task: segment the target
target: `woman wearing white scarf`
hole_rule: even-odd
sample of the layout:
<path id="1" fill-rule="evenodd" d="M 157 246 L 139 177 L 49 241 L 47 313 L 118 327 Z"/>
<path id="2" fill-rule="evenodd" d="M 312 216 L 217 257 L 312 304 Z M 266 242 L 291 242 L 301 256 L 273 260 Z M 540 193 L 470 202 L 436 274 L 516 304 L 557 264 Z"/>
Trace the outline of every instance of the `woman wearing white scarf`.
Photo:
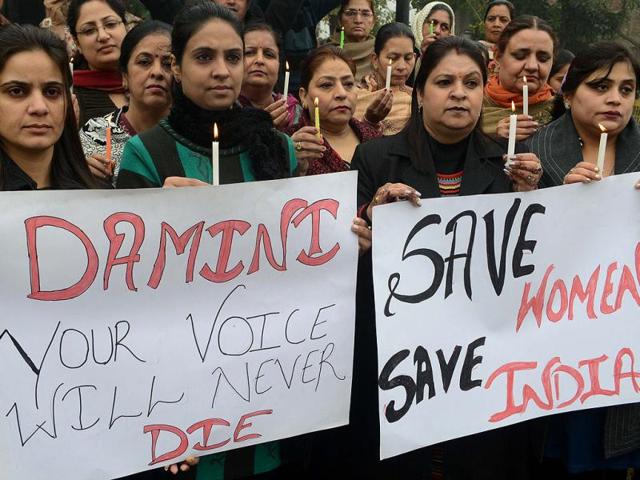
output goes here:
<path id="1" fill-rule="evenodd" d="M 439 1 L 434 1 L 427 4 L 416 16 L 412 24 L 412 29 L 415 36 L 416 46 L 423 53 L 430 44 L 441 38 L 447 37 L 455 34 L 455 15 L 452 8 L 446 3 Z"/>

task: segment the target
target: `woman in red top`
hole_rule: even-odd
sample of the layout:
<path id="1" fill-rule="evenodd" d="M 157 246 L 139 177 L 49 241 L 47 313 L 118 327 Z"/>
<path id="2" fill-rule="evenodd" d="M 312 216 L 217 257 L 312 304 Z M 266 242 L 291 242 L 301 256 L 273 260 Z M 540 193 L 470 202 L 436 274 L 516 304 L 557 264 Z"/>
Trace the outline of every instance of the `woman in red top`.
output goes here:
<path id="1" fill-rule="evenodd" d="M 354 62 L 343 54 L 342 50 L 333 46 L 325 46 L 311 52 L 302 64 L 301 71 L 301 87 L 299 92 L 304 111 L 299 123 L 288 129 L 295 146 L 300 172 L 309 175 L 338 172 L 350 170 L 350 163 L 357 145 L 382 135 L 379 126 L 357 120 L 353 117 L 357 99 L 355 75 L 356 70 Z M 319 112 L 320 132 L 315 128 L 315 108 L 316 98 Z"/>

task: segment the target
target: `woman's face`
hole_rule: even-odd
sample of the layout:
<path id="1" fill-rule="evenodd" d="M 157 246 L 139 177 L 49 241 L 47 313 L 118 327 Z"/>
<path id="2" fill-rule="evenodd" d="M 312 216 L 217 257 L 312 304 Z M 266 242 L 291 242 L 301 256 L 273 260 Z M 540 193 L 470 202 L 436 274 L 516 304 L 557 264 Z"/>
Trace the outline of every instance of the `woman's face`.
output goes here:
<path id="1" fill-rule="evenodd" d="M 506 5 L 496 5 L 489 10 L 484 22 L 485 38 L 488 42 L 495 43 L 497 42 L 502 32 L 511 20 L 510 11 Z"/>
<path id="2" fill-rule="evenodd" d="M 218 4 L 226 7 L 233 11 L 240 21 L 244 21 L 247 13 L 249 4 L 249 0 L 214 0 L 214 2 Z"/>
<path id="3" fill-rule="evenodd" d="M 419 92 L 420 102 L 423 107 L 423 120 L 425 128 L 434 138 L 442 143 L 456 143 L 468 135 L 474 128 L 480 116 L 483 98 L 483 84 L 481 68 L 468 56 L 452 51 L 443 57 L 438 65 L 430 74 L 425 83 L 424 91 Z"/>
<path id="4" fill-rule="evenodd" d="M 340 19 L 342 27 L 344 28 L 346 39 L 350 42 L 358 42 L 366 40 L 369 36 L 374 26 L 375 20 L 369 0 L 350 0 L 344 9 Z"/>
<path id="5" fill-rule="evenodd" d="M 572 116 L 577 127 L 599 135 L 601 131 L 598 124 L 602 125 L 611 134 L 616 135 L 624 129 L 630 120 L 634 105 L 637 80 L 629 62 L 625 61 L 615 64 L 607 76 L 608 67 L 594 72 L 582 82 L 574 93 L 565 95 L 566 100 L 570 103 Z"/>
<path id="6" fill-rule="evenodd" d="M 245 34 L 244 38 L 245 42 L 244 53 L 244 78 L 243 85 L 260 88 L 267 88 L 272 91 L 278 79 L 279 65 L 279 49 L 273 36 L 269 31 L 252 31 Z"/>
<path id="7" fill-rule="evenodd" d="M 499 79 L 502 86 L 507 90 L 514 93 L 521 91 L 524 84 L 524 77 L 526 77 L 530 94 L 535 93 L 546 84 L 553 62 L 553 52 L 554 48 L 553 41 L 549 34 L 541 30 L 527 29 L 518 32 L 511 37 L 503 53 L 499 53 L 497 57 L 500 66 L 499 73 Z"/>
<path id="8" fill-rule="evenodd" d="M 92 70 L 116 70 L 120 54 L 121 43 L 126 34 L 126 27 L 120 16 L 103 0 L 91 0 L 80 7 L 76 29 L 78 48 Z"/>
<path id="9" fill-rule="evenodd" d="M 244 73 L 243 54 L 243 40 L 228 23 L 218 19 L 213 19 L 204 24 L 187 42 L 180 65 L 174 65 L 174 77 L 182 86 L 182 90 L 187 97 L 201 108 L 208 110 L 222 110 L 230 108 L 238 98 Z"/>
<path id="10" fill-rule="evenodd" d="M 3 147 L 9 156 L 15 158 L 21 154 L 37 155 L 49 150 L 53 153 L 53 147 L 61 136 L 64 128 L 66 112 L 66 89 L 63 78 L 63 74 L 51 58 L 41 50 L 17 53 L 8 59 L 0 75 L 0 139 Z"/>
<path id="11" fill-rule="evenodd" d="M 564 78 L 567 73 L 570 66 L 570 62 L 558 70 L 553 76 L 549 78 L 548 82 L 552 89 L 556 92 L 560 91 Z"/>
<path id="12" fill-rule="evenodd" d="M 452 22 L 449 13 L 443 10 L 435 10 L 430 13 L 423 25 L 422 30 L 423 38 L 424 38 L 430 35 L 431 24 L 433 23 L 433 32 L 438 39 L 447 37 L 451 35 Z"/>
<path id="13" fill-rule="evenodd" d="M 300 96 L 303 104 L 307 106 L 311 118 L 314 119 L 314 99 L 318 97 L 321 124 L 327 124 L 331 126 L 341 127 L 347 124 L 354 114 L 357 97 L 355 79 L 348 65 L 340 59 L 331 58 L 326 60 L 317 68 L 310 81 L 308 91 L 303 88 L 300 89 Z"/>
<path id="14" fill-rule="evenodd" d="M 416 60 L 413 41 L 409 38 L 405 37 L 396 37 L 388 40 L 379 55 L 373 54 L 372 61 L 375 70 L 386 80 L 386 73 L 390 60 L 392 63 L 392 72 L 391 85 L 397 87 L 405 84 L 414 68 Z"/>
<path id="15" fill-rule="evenodd" d="M 129 92 L 131 102 L 153 110 L 165 110 L 171 105 L 171 40 L 167 33 L 154 33 L 143 38 L 133 50 L 127 66 L 128 73 L 124 74 L 124 83 Z"/>

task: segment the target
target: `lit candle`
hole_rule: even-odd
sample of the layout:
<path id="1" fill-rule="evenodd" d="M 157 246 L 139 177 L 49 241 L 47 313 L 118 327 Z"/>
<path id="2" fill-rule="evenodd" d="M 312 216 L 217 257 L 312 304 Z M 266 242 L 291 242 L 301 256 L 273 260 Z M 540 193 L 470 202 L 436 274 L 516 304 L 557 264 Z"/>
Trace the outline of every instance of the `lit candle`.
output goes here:
<path id="1" fill-rule="evenodd" d="M 315 117 L 315 127 L 317 130 L 317 137 L 321 139 L 320 126 L 320 120 L 319 105 L 319 101 L 318 97 L 315 97 L 314 101 Z"/>
<path id="2" fill-rule="evenodd" d="M 391 85 L 392 69 L 392 59 L 389 59 L 389 62 L 386 73 L 386 84 L 385 86 L 386 90 L 390 90 Z"/>
<path id="3" fill-rule="evenodd" d="M 290 73 L 288 62 L 287 60 L 285 63 L 286 69 L 284 83 L 284 87 L 283 96 L 286 101 L 287 98 L 289 89 Z"/>
<path id="4" fill-rule="evenodd" d="M 341 27 L 340 38 L 340 48 L 342 49 L 344 48 L 345 40 L 345 31 L 344 27 Z"/>
<path id="5" fill-rule="evenodd" d="M 512 100 L 512 114 L 510 117 L 509 132 L 508 145 L 507 162 L 507 166 L 509 166 L 515 153 L 516 136 L 517 124 L 517 116 L 515 113 L 515 104 Z"/>
<path id="6" fill-rule="evenodd" d="M 523 79 L 524 80 L 522 92 L 523 98 L 523 114 L 525 115 L 529 115 L 529 106 L 528 89 L 528 85 L 526 76 L 524 76 Z"/>
<path id="7" fill-rule="evenodd" d="M 212 185 L 217 187 L 220 183 L 219 172 L 219 153 L 218 130 L 217 123 L 214 123 L 213 132 L 212 153 Z"/>
<path id="8" fill-rule="evenodd" d="M 606 152 L 607 143 L 608 135 L 606 128 L 602 125 L 598 124 L 602 132 L 600 137 L 600 141 L 597 160 L 597 168 L 599 169 L 599 173 L 603 176 L 604 168 L 604 164 Z"/>
<path id="9" fill-rule="evenodd" d="M 111 170 L 113 173 L 112 154 L 112 115 L 108 115 L 107 124 L 105 138 L 105 159 Z"/>

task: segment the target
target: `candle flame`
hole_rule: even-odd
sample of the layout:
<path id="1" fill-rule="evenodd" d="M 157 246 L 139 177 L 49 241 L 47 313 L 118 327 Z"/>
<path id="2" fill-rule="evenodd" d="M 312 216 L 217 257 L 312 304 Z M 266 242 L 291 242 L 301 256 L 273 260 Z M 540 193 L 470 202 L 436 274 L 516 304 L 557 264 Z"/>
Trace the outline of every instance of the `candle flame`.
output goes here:
<path id="1" fill-rule="evenodd" d="M 602 132 L 605 133 L 607 132 L 607 130 L 603 125 L 599 123 L 598 125 Z"/>
<path id="2" fill-rule="evenodd" d="M 315 107 L 318 107 L 319 103 L 319 101 L 318 97 L 315 97 L 314 102 Z"/>
<path id="3" fill-rule="evenodd" d="M 389 62 L 389 66 L 392 66 L 393 62 L 393 61 L 390 57 L 388 64 Z"/>
<path id="4" fill-rule="evenodd" d="M 516 110 L 514 101 L 512 101 L 512 111 L 515 112 L 515 110 Z"/>
<path id="5" fill-rule="evenodd" d="M 219 135 L 218 130 L 217 123 L 214 123 L 213 132 L 213 133 L 214 140 L 217 140 Z"/>
<path id="6" fill-rule="evenodd" d="M 527 84 L 528 83 L 527 78 L 525 75 L 523 78 L 524 84 Z"/>
<path id="7" fill-rule="evenodd" d="M 289 71 L 290 68 L 289 67 L 288 61 L 285 61 L 285 65 L 286 71 Z"/>

